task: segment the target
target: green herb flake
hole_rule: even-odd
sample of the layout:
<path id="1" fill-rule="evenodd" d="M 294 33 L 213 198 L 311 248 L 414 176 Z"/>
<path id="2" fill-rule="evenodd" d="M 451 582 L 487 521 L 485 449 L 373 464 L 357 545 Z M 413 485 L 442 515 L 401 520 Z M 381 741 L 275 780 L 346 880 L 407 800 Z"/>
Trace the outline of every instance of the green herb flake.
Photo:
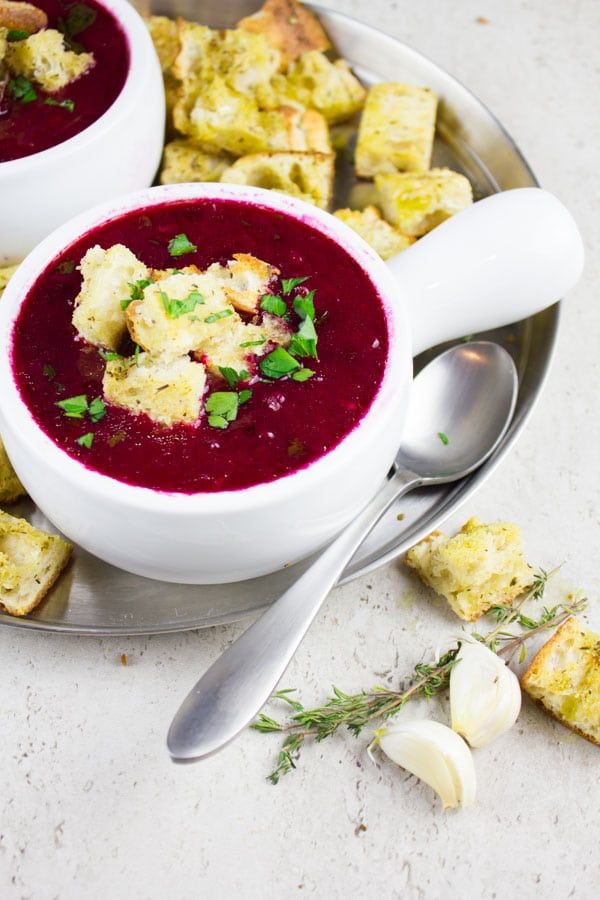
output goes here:
<path id="1" fill-rule="evenodd" d="M 233 315 L 233 311 L 230 309 L 224 309 L 222 310 L 210 315 L 204 319 L 204 323 L 211 324 L 219 320 Z"/>
<path id="2" fill-rule="evenodd" d="M 51 97 L 47 97 L 44 101 L 45 105 L 67 109 L 69 112 L 73 112 L 75 108 L 75 102 L 70 99 L 66 99 L 58 101 Z"/>
<path id="3" fill-rule="evenodd" d="M 230 367 L 219 367 L 220 372 L 231 388 L 235 388 L 240 381 L 246 381 L 250 376 L 249 372 L 243 369 L 238 372 L 238 371 Z"/>
<path id="4" fill-rule="evenodd" d="M 298 331 L 293 337 L 289 347 L 289 351 L 293 356 L 318 358 L 316 349 L 317 343 L 317 336 L 313 320 L 307 316 L 302 322 Z"/>
<path id="5" fill-rule="evenodd" d="M 91 431 L 76 439 L 76 443 L 85 448 L 90 449 L 92 445 L 94 439 L 94 435 Z"/>
<path id="6" fill-rule="evenodd" d="M 141 347 L 137 344 L 135 345 L 134 356 L 134 360 L 136 367 L 139 367 L 140 363 L 140 359 Z"/>
<path id="7" fill-rule="evenodd" d="M 243 389 L 245 390 L 240 391 L 238 397 L 239 405 L 243 405 L 251 399 L 252 395 L 252 390 L 248 389 Z"/>
<path id="8" fill-rule="evenodd" d="M 276 316 L 283 317 L 288 313 L 288 308 L 286 303 L 280 296 L 272 295 L 264 295 L 261 300 L 260 307 L 262 310 Z"/>
<path id="9" fill-rule="evenodd" d="M 88 412 L 92 422 L 97 423 L 106 415 L 106 407 L 101 397 L 97 397 L 90 403 Z"/>
<path id="10" fill-rule="evenodd" d="M 43 374 L 50 382 L 56 377 L 56 372 L 53 366 L 47 363 L 43 367 Z"/>
<path id="11" fill-rule="evenodd" d="M 215 428 L 226 429 L 228 426 L 228 420 L 222 416 L 218 415 L 208 415 L 208 422 L 210 426 Z"/>
<path id="12" fill-rule="evenodd" d="M 116 446 L 125 439 L 126 436 L 124 432 L 120 431 L 109 437 L 107 442 L 110 448 L 114 448 Z"/>
<path id="13" fill-rule="evenodd" d="M 300 364 L 284 348 L 280 347 L 261 359 L 259 366 L 262 374 L 271 379 L 278 379 L 289 375 L 296 370 L 300 368 Z"/>
<path id="14" fill-rule="evenodd" d="M 305 276 L 303 277 L 294 278 L 288 279 L 282 279 L 281 283 L 282 285 L 282 291 L 285 296 L 289 295 L 296 287 L 302 284 L 308 280 L 309 276 Z"/>
<path id="15" fill-rule="evenodd" d="M 239 344 L 239 348 L 246 348 L 256 346 L 262 346 L 266 341 L 266 337 L 261 337 L 263 338 L 252 341 L 247 341 Z"/>
<path id="16" fill-rule="evenodd" d="M 179 257 L 188 253 L 196 252 L 197 246 L 190 242 L 186 234 L 180 233 L 170 240 L 168 246 L 168 252 L 173 257 Z"/>
<path id="17" fill-rule="evenodd" d="M 449 439 L 447 435 L 443 432 L 438 432 L 437 436 L 446 447 L 449 443 Z"/>
<path id="18" fill-rule="evenodd" d="M 196 306 L 204 304 L 204 296 L 197 290 L 193 290 L 183 299 L 170 299 L 165 292 L 161 290 L 160 294 L 164 309 L 169 318 L 176 319 L 185 314 L 192 313 Z M 193 320 L 197 320 L 196 316 Z"/>
<path id="19" fill-rule="evenodd" d="M 69 7 L 65 18 L 58 19 L 57 23 L 57 27 L 64 35 L 65 41 L 70 48 L 78 53 L 83 52 L 84 48 L 79 43 L 74 40 L 75 36 L 88 28 L 95 22 L 97 15 L 95 10 L 83 3 L 74 3 Z"/>
<path id="20" fill-rule="evenodd" d="M 26 39 L 31 35 L 27 31 L 19 29 L 9 29 L 6 37 L 8 42 L 16 42 L 21 41 Z"/>
<path id="21" fill-rule="evenodd" d="M 130 297 L 119 302 L 122 310 L 126 310 L 132 302 L 144 299 L 144 291 L 152 282 L 148 279 L 140 279 L 135 282 L 129 283 Z"/>
<path id="22" fill-rule="evenodd" d="M 107 361 L 107 362 L 116 360 L 124 358 L 118 353 L 113 351 L 106 351 L 102 349 L 99 349 L 99 353 L 103 360 Z"/>
<path id="23" fill-rule="evenodd" d="M 237 417 L 239 401 L 237 393 L 233 392 L 217 392 L 210 394 L 206 401 L 206 410 L 209 415 L 208 421 L 210 426 L 221 428 L 227 427 L 228 423 L 234 421 Z"/>
<path id="24" fill-rule="evenodd" d="M 314 371 L 308 368 L 302 368 L 292 373 L 292 379 L 298 382 L 305 382 L 314 376 Z"/>
<path id="25" fill-rule="evenodd" d="M 36 100 L 38 95 L 32 84 L 23 76 L 18 75 L 9 81 L 7 89 L 9 94 L 16 100 L 24 104 L 32 102 Z"/>
<path id="26" fill-rule="evenodd" d="M 294 309 L 298 316 L 303 320 L 309 318 L 314 321 L 315 317 L 314 299 L 315 291 L 313 290 L 305 296 L 298 296 L 293 300 Z"/>
<path id="27" fill-rule="evenodd" d="M 77 395 L 58 402 L 56 404 L 64 413 L 66 417 L 81 419 L 83 418 L 88 408 L 87 395 Z"/>
<path id="28" fill-rule="evenodd" d="M 75 261 L 71 259 L 68 259 L 63 261 L 56 266 L 56 270 L 59 274 L 64 275 L 73 273 L 75 269 Z"/>

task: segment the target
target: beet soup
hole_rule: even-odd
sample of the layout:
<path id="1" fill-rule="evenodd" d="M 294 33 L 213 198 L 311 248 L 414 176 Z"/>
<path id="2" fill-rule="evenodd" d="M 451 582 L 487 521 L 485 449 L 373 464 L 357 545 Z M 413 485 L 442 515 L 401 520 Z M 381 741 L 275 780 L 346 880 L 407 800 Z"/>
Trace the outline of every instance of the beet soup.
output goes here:
<path id="1" fill-rule="evenodd" d="M 368 275 L 345 249 L 304 221 L 255 205 L 226 199 L 220 200 L 182 200 L 127 213 L 85 234 L 52 262 L 37 280 L 25 300 L 14 327 L 12 365 L 21 396 L 42 430 L 65 452 L 89 468 L 125 483 L 167 492 L 192 493 L 226 491 L 274 481 L 312 463 L 337 445 L 365 416 L 381 385 L 389 349 L 387 320 L 378 291 Z M 208 373 L 204 390 L 204 409 L 196 422 L 165 427 L 143 414 L 108 403 L 100 404 L 107 358 L 115 357 L 81 339 L 71 321 L 82 278 L 77 267 L 87 250 L 97 245 L 105 249 L 122 244 L 152 270 L 174 270 L 174 266 L 197 266 L 202 273 L 213 263 L 223 264 L 235 254 L 252 254 L 280 270 L 268 292 L 268 302 L 294 334 L 303 334 L 305 309 L 310 305 L 318 338 L 317 351 L 295 350 L 294 339 L 283 354 L 292 361 L 292 372 L 274 372 L 263 360 L 242 374 L 242 383 L 232 388 L 230 370 L 221 369 L 223 377 Z M 227 422 L 206 413 L 212 395 L 231 396 L 237 390 L 236 416 Z M 69 416 L 64 400 L 79 402 L 83 396 L 90 404 L 86 414 Z M 121 353 L 137 354 L 133 344 Z M 185 255 L 174 254 L 174 242 Z M 93 416 L 93 400 L 101 414 Z"/>
<path id="2" fill-rule="evenodd" d="M 49 16 L 47 29 L 59 30 L 65 37 L 65 47 L 76 52 L 94 53 L 94 66 L 78 78 L 56 92 L 48 93 L 36 84 L 23 78 L 11 77 L 0 92 L 0 163 L 23 158 L 55 146 L 77 135 L 96 121 L 110 108 L 123 89 L 129 69 L 129 50 L 127 38 L 120 25 L 111 13 L 95 0 L 74 3 L 63 0 L 35 0 L 35 5 Z M 27 36 L 24 32 L 9 32 L 9 41 L 16 41 Z M 93 177 L 93 160 L 90 160 L 90 177 Z"/>

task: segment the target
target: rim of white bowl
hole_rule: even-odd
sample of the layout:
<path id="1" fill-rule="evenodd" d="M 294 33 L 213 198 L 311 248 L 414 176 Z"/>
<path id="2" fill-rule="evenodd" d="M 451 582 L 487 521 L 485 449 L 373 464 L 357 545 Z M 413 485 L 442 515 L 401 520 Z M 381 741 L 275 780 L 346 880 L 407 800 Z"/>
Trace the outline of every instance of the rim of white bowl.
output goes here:
<path id="1" fill-rule="evenodd" d="M 107 129 L 108 119 L 117 118 L 126 112 L 127 108 L 136 102 L 136 96 L 144 81 L 147 66 L 151 64 L 155 53 L 150 34 L 141 16 L 128 0 L 94 0 L 98 4 L 111 13 L 123 30 L 129 51 L 129 66 L 123 87 L 113 102 L 102 115 L 81 131 L 65 140 L 45 149 L 17 159 L 0 162 L 0 179 L 26 173 L 27 169 L 36 167 L 42 162 L 52 162 L 60 156 L 79 151 L 94 141 L 99 134 Z"/>
<path id="2" fill-rule="evenodd" d="M 5 432 L 18 432 L 19 437 L 40 460 L 40 464 L 58 473 L 74 486 L 126 505 L 142 509 L 185 513 L 212 512 L 251 508 L 291 498 L 307 489 L 316 481 L 326 482 L 328 474 L 337 469 L 343 457 L 357 457 L 372 438 L 371 432 L 387 425 L 390 404 L 399 405 L 397 416 L 405 413 L 412 372 L 412 353 L 410 324 L 399 286 L 383 261 L 354 231 L 330 214 L 298 199 L 274 192 L 240 185 L 203 183 L 168 185 L 148 188 L 116 199 L 79 215 L 57 229 L 28 255 L 10 281 L 0 305 L 0 346 L 7 351 L 0 354 L 0 384 L 6 384 L 0 417 L 5 419 Z M 381 299 L 388 327 L 389 351 L 381 383 L 369 409 L 349 433 L 331 450 L 306 466 L 280 478 L 237 490 L 188 494 L 162 491 L 127 483 L 87 467 L 59 447 L 39 426 L 22 397 L 15 379 L 11 362 L 14 325 L 26 296 L 35 281 L 55 257 L 83 235 L 110 220 L 132 211 L 166 203 L 195 199 L 221 199 L 253 203 L 300 219 L 333 239 L 354 257 L 372 281 Z"/>

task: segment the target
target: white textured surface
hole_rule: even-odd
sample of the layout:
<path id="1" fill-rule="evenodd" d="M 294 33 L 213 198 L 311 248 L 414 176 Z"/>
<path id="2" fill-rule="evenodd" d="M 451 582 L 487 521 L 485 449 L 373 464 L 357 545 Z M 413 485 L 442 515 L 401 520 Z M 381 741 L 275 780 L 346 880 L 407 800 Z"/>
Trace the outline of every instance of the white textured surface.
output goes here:
<path id="1" fill-rule="evenodd" d="M 123 640 L 72 639 L 0 630 L 0 898 L 17 898 L 234 898 L 342 897 L 379 898 L 593 898 L 600 882 L 599 836 L 600 751 L 551 722 L 526 702 L 516 729 L 476 757 L 479 786 L 477 806 L 462 813 L 440 814 L 431 791 L 389 764 L 374 768 L 363 753 L 367 739 L 336 739 L 305 751 L 299 770 L 275 788 L 263 781 L 278 740 L 249 733 L 218 757 L 193 767 L 174 767 L 165 754 L 164 737 L 173 710 L 196 677 L 242 629 L 236 625 L 203 633 Z M 330 4 L 380 26 L 426 53 L 476 91 L 508 127 L 543 183 L 572 207 L 590 248 L 586 276 L 567 306 L 556 363 L 544 397 L 514 453 L 460 516 L 507 517 L 523 525 L 530 560 L 547 567 L 566 561 L 550 595 L 585 586 L 594 604 L 589 621 L 600 627 L 597 538 L 600 515 L 599 450 L 600 317 L 596 294 L 600 275 L 598 215 L 600 135 L 598 57 L 600 7 L 595 0 L 471 0 L 406 3 L 340 0 Z M 285 678 L 310 700 L 319 701 L 331 681 L 348 690 L 368 687 L 388 669 L 403 674 L 429 649 L 456 631 L 456 622 L 394 565 L 334 593 Z M 129 666 L 120 666 L 120 653 L 128 654 Z"/>

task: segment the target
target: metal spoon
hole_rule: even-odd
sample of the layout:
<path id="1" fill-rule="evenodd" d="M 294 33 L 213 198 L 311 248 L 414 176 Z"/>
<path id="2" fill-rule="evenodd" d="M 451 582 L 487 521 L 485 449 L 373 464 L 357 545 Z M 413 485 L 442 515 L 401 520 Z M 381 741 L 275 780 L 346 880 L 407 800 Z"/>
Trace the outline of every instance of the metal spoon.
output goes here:
<path id="1" fill-rule="evenodd" d="M 502 347 L 490 342 L 471 342 L 451 348 L 431 362 L 414 380 L 402 445 L 394 464 L 391 476 L 370 503 L 280 598 L 207 670 L 182 704 L 171 725 L 167 741 L 169 752 L 176 761 L 197 760 L 217 752 L 237 735 L 260 710 L 279 681 L 320 608 L 359 546 L 395 499 L 418 487 L 444 484 L 466 476 L 487 459 L 499 443 L 512 418 L 518 390 L 518 376 L 512 359 Z"/>

